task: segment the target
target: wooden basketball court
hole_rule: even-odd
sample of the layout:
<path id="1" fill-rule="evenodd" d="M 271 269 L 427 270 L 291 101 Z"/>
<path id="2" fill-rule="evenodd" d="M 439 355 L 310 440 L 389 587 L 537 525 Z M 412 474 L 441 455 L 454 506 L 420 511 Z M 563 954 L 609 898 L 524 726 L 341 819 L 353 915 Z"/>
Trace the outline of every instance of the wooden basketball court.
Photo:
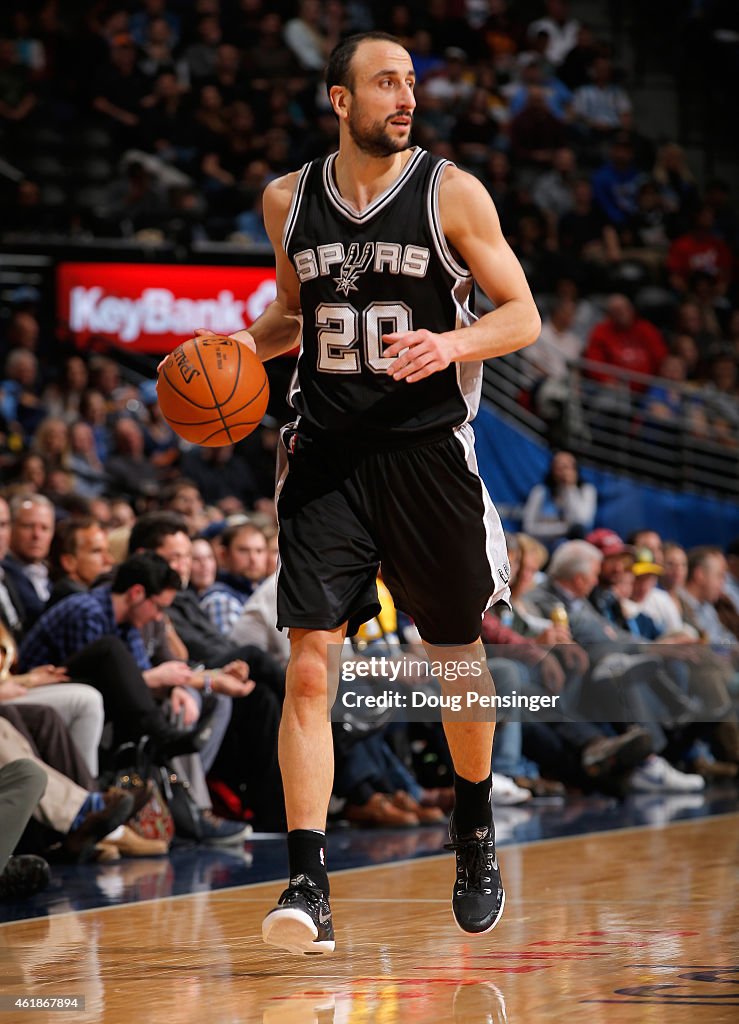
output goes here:
<path id="1" fill-rule="evenodd" d="M 1 1023 L 74 1020 L 158 1024 L 370 1024 L 549 1022 L 620 1024 L 627 1022 L 714 1024 L 739 1020 L 738 916 L 736 908 L 739 814 L 675 823 L 662 828 L 637 828 L 502 847 L 499 856 L 508 898 L 504 918 L 494 932 L 475 941 L 456 930 L 449 909 L 454 866 L 451 854 L 335 873 L 331 898 L 337 930 L 337 953 L 332 957 L 290 957 L 262 945 L 259 924 L 281 887 L 273 882 L 23 921 L 0 926 Z M 10 1007 L 8 996 L 34 998 L 85 996 L 85 1011 L 51 1012 Z"/>

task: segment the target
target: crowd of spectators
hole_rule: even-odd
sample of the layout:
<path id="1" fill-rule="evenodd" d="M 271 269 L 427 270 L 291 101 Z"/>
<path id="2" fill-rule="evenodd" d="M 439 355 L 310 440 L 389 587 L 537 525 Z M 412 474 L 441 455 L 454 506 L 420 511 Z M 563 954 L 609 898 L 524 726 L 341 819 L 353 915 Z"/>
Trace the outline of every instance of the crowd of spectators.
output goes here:
<path id="1" fill-rule="evenodd" d="M 620 369 L 660 379 L 628 378 L 649 418 L 689 417 L 692 429 L 728 447 L 736 446 L 739 327 L 733 259 L 739 226 L 723 182 L 700 189 L 679 146 L 643 136 L 635 125 L 628 86 L 608 45 L 570 17 L 564 0 L 549 0 L 523 19 L 515 2 L 469 3 L 455 16 L 442 5 L 340 3 L 265 4 L 260 0 L 91 4 L 86 9 L 50 0 L 6 18 L 0 46 L 0 131 L 4 148 L 5 240 L 33 234 L 264 241 L 260 194 L 271 178 L 335 147 L 336 126 L 320 85 L 320 70 L 332 45 L 346 32 L 375 27 L 394 31 L 410 48 L 418 73 L 415 141 L 453 159 L 484 181 L 545 313 L 542 339 L 524 354 L 539 380 L 531 402 L 560 404 L 570 362 L 580 356 L 603 365 L 589 371 L 592 387 L 607 388 Z M 141 809 L 99 777 L 116 746 L 150 735 L 160 761 L 175 760 L 194 797 L 199 842 L 240 842 L 247 817 L 262 830 L 284 827 L 276 749 L 286 660 L 285 638 L 274 629 L 274 467 L 279 422 L 270 418 L 240 445 L 206 450 L 183 445 L 161 417 L 152 383 L 135 383 L 109 355 L 66 351 L 46 337 L 38 304 L 20 298 L 1 327 L 6 351 L 0 377 L 0 615 L 7 656 L 0 685 L 0 764 L 21 757 L 43 762 L 47 780 L 71 779 L 74 789 L 48 784 L 30 846 L 74 857 L 113 856 L 101 840 L 121 852 L 140 852 L 135 840 L 114 830 Z M 628 540 L 594 527 L 596 497 L 578 481 L 575 459 L 563 451 L 527 511 L 526 533 L 510 539 L 515 615 L 486 614 L 484 639 L 506 646 L 492 668 L 500 689 L 579 694 L 584 680 L 608 687 L 607 640 L 628 643 L 626 674 L 635 727 L 593 725 L 574 711 L 566 723 L 501 722 L 494 760 L 497 799 L 513 803 L 580 790 L 699 792 L 706 777 L 735 776 L 739 755 L 733 693 L 739 646 L 739 548 L 684 550 L 649 533 Z M 349 721 L 336 725 L 338 812 L 355 823 L 411 827 L 440 820 L 449 803 L 439 729 L 404 736 L 377 723 L 366 737 Z M 358 641 L 354 655 L 413 636 L 413 625 L 391 617 Z M 435 750 L 440 770 L 431 778 L 409 752 Z M 18 708 L 41 705 L 44 727 Z M 564 605 L 567 623 L 550 619 Z M 690 659 L 666 653 L 690 647 Z"/>
<path id="2" fill-rule="evenodd" d="M 637 423 L 684 430 L 689 437 L 732 451 L 739 449 L 739 328 L 735 268 L 739 223 L 727 182 L 715 177 L 701 185 L 683 149 L 651 123 L 641 124 L 612 44 L 571 16 L 566 0 L 441 4 L 293 3 L 267 4 L 262 0 L 137 0 L 74 5 L 48 0 L 0 18 L 0 134 L 7 163 L 0 170 L 4 240 L 53 235 L 90 241 L 102 236 L 150 242 L 230 241 L 266 246 L 260 196 L 269 180 L 335 148 L 338 129 L 322 86 L 321 71 L 332 45 L 349 33 L 374 28 L 392 31 L 408 46 L 418 73 L 414 142 L 453 160 L 480 178 L 496 202 L 505 235 L 520 258 L 544 315 L 542 341 L 528 353 L 537 383 L 524 397 L 550 423 L 562 414 L 562 386 L 569 364 L 579 357 L 662 379 L 654 390 L 631 380 Z M 588 376 L 611 389 L 624 378 L 593 371 Z M 30 371 L 14 364 L 13 377 Z"/>

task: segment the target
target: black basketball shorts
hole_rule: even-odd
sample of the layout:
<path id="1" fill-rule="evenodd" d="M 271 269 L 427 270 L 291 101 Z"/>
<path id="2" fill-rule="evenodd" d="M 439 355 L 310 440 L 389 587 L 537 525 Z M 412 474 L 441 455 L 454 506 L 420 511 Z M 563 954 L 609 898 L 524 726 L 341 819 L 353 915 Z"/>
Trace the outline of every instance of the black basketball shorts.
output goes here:
<path id="1" fill-rule="evenodd" d="M 468 644 L 479 637 L 482 612 L 497 600 L 509 600 L 509 567 L 501 522 L 477 471 L 472 428 L 468 424 L 441 439 L 381 452 L 353 446 L 349 439 L 340 445 L 285 427 L 282 456 L 287 461 L 278 481 L 279 557 L 277 610 L 279 628 L 335 629 L 347 620 L 349 635 L 380 611 L 375 579 L 379 568 L 398 608 L 412 617 L 424 641 L 440 644 Z"/>

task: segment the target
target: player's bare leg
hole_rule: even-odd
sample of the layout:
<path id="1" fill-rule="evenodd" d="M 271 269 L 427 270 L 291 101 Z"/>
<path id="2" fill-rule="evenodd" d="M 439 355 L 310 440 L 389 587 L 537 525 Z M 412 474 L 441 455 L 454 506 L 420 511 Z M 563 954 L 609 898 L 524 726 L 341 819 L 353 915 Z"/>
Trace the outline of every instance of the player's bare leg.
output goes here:
<path id="1" fill-rule="evenodd" d="M 445 694 L 459 695 L 461 706 L 459 712 L 445 711 L 443 725 L 455 771 L 455 808 L 450 819 L 450 848 L 456 852 L 457 875 L 452 903 L 456 923 L 465 933 L 484 934 L 495 928 L 503 913 L 505 897 L 497 861 L 491 801 L 492 787 L 491 763 L 495 713 L 494 708 L 484 706 L 482 698 L 494 696 L 494 686 L 481 640 L 471 645 L 454 647 L 425 645 L 430 660 L 439 662 L 450 671 L 441 682 Z M 461 665 L 470 666 L 471 671 L 454 678 Z"/>
<path id="2" fill-rule="evenodd" d="M 339 644 L 344 640 L 345 626 L 333 631 L 294 629 L 290 630 L 291 656 L 287 671 L 286 690 L 279 736 L 279 757 L 283 781 L 288 827 L 288 849 L 290 865 L 290 884 L 263 923 L 264 941 L 294 953 L 326 953 L 334 950 L 334 936 L 328 899 L 329 887 L 325 861 L 325 835 L 327 811 L 333 782 L 333 745 L 328 710 L 328 649 L 330 644 Z"/>

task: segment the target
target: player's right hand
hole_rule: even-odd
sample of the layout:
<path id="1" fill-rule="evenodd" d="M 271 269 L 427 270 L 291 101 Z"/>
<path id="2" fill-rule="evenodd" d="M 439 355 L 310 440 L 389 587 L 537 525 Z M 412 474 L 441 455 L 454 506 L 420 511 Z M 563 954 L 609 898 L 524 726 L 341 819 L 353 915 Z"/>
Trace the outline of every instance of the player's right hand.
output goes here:
<path id="1" fill-rule="evenodd" d="M 247 346 L 256 354 L 256 343 L 250 332 L 246 330 L 242 330 L 228 336 Z M 220 335 L 208 328 L 197 328 L 194 332 L 194 337 L 219 337 Z M 162 368 L 168 357 L 167 354 L 160 362 L 157 367 L 157 375 L 161 372 Z"/>

